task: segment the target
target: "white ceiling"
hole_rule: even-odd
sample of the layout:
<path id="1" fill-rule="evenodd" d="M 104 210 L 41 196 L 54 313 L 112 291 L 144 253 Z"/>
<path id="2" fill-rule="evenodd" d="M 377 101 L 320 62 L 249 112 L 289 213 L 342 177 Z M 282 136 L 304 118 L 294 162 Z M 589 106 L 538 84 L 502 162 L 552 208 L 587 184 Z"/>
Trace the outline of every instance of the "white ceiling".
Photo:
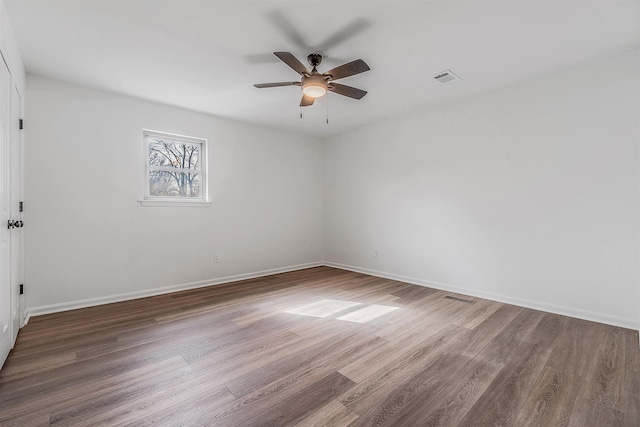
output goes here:
<path id="1" fill-rule="evenodd" d="M 83 0 L 4 0 L 28 72 L 243 121 L 325 137 L 418 108 L 435 106 L 549 73 L 640 46 L 639 1 L 351 1 L 299 0 L 295 1 Z M 253 83 L 299 80 L 299 76 L 273 55 L 273 51 L 290 51 L 306 64 L 305 56 L 318 48 L 328 57 L 319 68 L 321 72 L 359 57 L 369 64 L 371 71 L 339 81 L 369 91 L 360 102 L 331 93 L 328 98 L 330 124 L 325 124 L 326 99 L 317 100 L 314 106 L 304 108 L 304 120 L 299 119 L 300 87 L 255 89 Z M 449 68 L 464 80 L 445 86 L 431 77 Z M 338 44 L 331 43 L 331 38 L 342 39 Z"/>

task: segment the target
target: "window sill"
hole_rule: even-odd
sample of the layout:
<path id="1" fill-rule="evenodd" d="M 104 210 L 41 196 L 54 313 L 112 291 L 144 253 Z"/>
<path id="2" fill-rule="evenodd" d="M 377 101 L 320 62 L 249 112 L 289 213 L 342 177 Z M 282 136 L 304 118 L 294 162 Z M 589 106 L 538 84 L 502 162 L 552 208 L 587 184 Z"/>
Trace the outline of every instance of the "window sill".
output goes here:
<path id="1" fill-rule="evenodd" d="M 141 206 L 146 207 L 209 207 L 213 203 L 204 201 L 170 200 L 139 200 Z"/>

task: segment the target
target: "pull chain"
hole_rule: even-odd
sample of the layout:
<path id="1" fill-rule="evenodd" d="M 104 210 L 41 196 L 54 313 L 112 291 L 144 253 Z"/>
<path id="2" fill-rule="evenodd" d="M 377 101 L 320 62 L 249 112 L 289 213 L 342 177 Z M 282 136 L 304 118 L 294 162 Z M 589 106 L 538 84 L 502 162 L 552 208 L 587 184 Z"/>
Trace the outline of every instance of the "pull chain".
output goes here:
<path id="1" fill-rule="evenodd" d="M 327 92 L 326 97 L 326 123 L 328 126 L 329 122 L 329 96 Z"/>

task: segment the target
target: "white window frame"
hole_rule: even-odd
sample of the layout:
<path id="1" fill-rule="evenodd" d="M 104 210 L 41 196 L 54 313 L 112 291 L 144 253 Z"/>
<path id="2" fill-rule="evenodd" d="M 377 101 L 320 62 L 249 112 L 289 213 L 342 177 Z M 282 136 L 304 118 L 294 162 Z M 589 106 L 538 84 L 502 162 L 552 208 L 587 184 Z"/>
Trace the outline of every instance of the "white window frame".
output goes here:
<path id="1" fill-rule="evenodd" d="M 205 207 L 211 205 L 208 198 L 208 168 L 207 141 L 206 139 L 145 129 L 143 129 L 143 143 L 144 179 L 143 196 L 140 202 L 142 206 L 198 206 Z M 149 174 L 150 170 L 149 159 L 149 140 L 152 138 L 165 139 L 179 143 L 196 144 L 200 144 L 201 148 L 200 153 L 200 168 L 197 173 L 200 175 L 201 197 L 196 198 L 188 197 L 178 197 L 152 196 L 150 193 L 150 187 Z M 184 172 L 193 171 L 193 169 L 186 169 L 166 168 L 167 170 Z M 165 169 L 155 167 L 152 169 Z"/>

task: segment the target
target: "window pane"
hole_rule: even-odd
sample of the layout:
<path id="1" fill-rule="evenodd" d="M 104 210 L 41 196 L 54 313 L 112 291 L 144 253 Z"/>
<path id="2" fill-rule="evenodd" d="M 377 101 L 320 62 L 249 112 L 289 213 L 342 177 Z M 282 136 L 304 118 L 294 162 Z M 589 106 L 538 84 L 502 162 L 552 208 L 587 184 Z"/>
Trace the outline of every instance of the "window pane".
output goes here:
<path id="1" fill-rule="evenodd" d="M 149 138 L 149 166 L 171 167 L 189 169 L 199 169 L 200 144 L 193 144 L 178 142 L 156 138 Z"/>
<path id="2" fill-rule="evenodd" d="M 171 172 L 165 171 L 149 170 L 149 180 L 150 196 L 177 197 L 192 197 L 197 198 L 201 197 L 201 190 L 199 174 L 195 173 Z"/>

